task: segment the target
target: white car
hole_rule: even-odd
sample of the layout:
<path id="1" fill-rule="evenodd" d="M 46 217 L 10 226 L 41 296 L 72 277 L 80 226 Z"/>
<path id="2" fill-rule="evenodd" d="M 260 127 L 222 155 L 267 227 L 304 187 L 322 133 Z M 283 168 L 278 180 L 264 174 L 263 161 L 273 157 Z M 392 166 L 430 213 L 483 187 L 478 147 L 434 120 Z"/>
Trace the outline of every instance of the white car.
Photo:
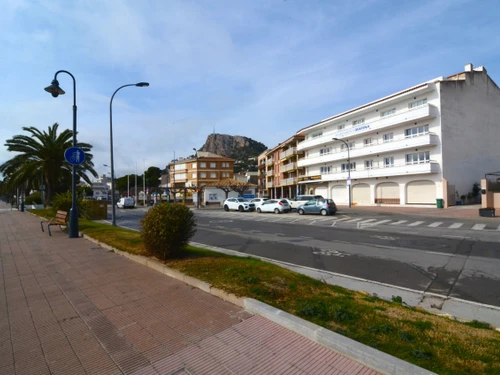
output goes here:
<path id="1" fill-rule="evenodd" d="M 268 198 L 255 198 L 250 201 L 250 202 L 255 204 L 256 209 L 258 207 L 266 201 L 270 199 Z"/>
<path id="2" fill-rule="evenodd" d="M 223 206 L 224 210 L 226 211 L 233 210 L 237 210 L 241 212 L 246 211 L 254 211 L 255 209 L 255 204 L 251 202 L 244 198 L 229 198 L 224 201 Z"/>
<path id="3" fill-rule="evenodd" d="M 289 212 L 291 211 L 291 207 L 286 199 L 269 199 L 256 208 L 258 213 L 267 212 L 273 212 L 277 214 L 279 214 L 285 212 Z"/>
<path id="4" fill-rule="evenodd" d="M 117 207 L 120 208 L 133 208 L 135 207 L 135 203 L 134 198 L 128 197 L 122 197 L 117 203 Z"/>

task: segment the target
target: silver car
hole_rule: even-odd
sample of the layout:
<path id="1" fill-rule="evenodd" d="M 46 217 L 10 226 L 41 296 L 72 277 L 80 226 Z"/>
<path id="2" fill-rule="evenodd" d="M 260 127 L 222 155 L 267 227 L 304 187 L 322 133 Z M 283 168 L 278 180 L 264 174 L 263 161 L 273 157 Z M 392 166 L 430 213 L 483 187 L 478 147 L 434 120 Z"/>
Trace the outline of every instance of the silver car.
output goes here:
<path id="1" fill-rule="evenodd" d="M 285 212 L 290 212 L 291 208 L 286 199 L 269 199 L 264 202 L 259 206 L 257 207 L 257 211 L 258 213 L 267 212 L 273 212 L 277 214 L 279 214 Z"/>
<path id="2" fill-rule="evenodd" d="M 313 199 L 302 205 L 297 208 L 297 212 L 301 215 L 306 214 L 320 214 L 324 216 L 329 215 L 334 215 L 337 210 L 335 203 L 332 199 Z"/>

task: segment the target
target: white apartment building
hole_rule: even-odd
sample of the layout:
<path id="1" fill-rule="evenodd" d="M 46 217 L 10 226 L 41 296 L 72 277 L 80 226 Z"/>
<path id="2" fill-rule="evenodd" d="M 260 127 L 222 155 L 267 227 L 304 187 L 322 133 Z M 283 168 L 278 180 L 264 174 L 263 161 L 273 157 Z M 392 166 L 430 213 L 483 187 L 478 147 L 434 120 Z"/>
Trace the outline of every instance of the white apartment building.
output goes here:
<path id="1" fill-rule="evenodd" d="M 392 204 L 403 205 L 436 205 L 436 199 L 443 199 L 445 207 L 455 204 L 461 195 L 467 195 L 486 173 L 500 170 L 500 89 L 488 75 L 484 67 L 473 68 L 472 64 L 467 64 L 463 72 L 447 77 L 440 77 L 339 114 L 302 129 L 296 133 L 305 135 L 305 140 L 297 145 L 297 150 L 305 150 L 305 157 L 298 162 L 298 167 L 305 167 L 305 176 L 299 178 L 299 184 L 305 184 L 304 192 L 318 194 L 334 199 L 338 204 L 348 204 L 350 184 L 352 203 L 360 205 Z"/>

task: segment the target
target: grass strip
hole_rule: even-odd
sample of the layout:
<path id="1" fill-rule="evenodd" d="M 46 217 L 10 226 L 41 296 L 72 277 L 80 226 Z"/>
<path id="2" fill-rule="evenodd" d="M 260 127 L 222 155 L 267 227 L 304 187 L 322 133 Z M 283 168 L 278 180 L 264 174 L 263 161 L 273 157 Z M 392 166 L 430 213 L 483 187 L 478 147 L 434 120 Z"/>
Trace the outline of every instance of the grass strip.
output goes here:
<path id="1" fill-rule="evenodd" d="M 183 258 L 166 261 L 166 265 L 235 295 L 253 298 L 406 361 L 443 375 L 500 374 L 500 333 L 484 322 L 462 323 L 429 313 L 421 309 L 404 306 L 400 297 L 395 296 L 392 301 L 386 301 L 366 293 L 352 291 L 325 283 L 257 259 L 236 257 L 188 246 Z M 130 253 L 147 256 L 138 232 L 80 219 L 80 231 L 100 241 Z"/>

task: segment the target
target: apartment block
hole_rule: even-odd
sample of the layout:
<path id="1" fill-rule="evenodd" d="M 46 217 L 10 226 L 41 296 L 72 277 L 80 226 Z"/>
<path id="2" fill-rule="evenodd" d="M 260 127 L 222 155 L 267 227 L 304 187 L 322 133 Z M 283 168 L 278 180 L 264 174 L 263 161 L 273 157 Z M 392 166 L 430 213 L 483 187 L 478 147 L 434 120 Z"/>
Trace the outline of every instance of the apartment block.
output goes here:
<path id="1" fill-rule="evenodd" d="M 293 182 L 290 176 L 298 177 L 297 183 L 301 192 L 320 194 L 327 198 L 332 198 L 339 204 L 347 204 L 350 196 L 352 204 L 365 205 L 387 204 L 408 205 L 436 205 L 436 199 L 443 199 L 445 206 L 454 205 L 458 197 L 471 191 L 473 184 L 483 178 L 486 173 L 499 170 L 498 159 L 500 136 L 500 89 L 490 77 L 484 67 L 473 68 L 472 64 L 467 64 L 462 72 L 446 77 L 439 77 L 328 118 L 298 131 L 297 136 L 303 136 L 304 140 L 295 144 L 297 155 L 303 153 L 305 157 L 295 159 L 297 166 L 293 175 L 287 174 L 281 166 L 289 166 L 288 162 L 280 162 L 283 150 L 273 149 L 268 153 L 268 190 L 283 185 L 284 180 Z M 273 169 L 280 168 L 280 174 L 273 173 Z"/>

